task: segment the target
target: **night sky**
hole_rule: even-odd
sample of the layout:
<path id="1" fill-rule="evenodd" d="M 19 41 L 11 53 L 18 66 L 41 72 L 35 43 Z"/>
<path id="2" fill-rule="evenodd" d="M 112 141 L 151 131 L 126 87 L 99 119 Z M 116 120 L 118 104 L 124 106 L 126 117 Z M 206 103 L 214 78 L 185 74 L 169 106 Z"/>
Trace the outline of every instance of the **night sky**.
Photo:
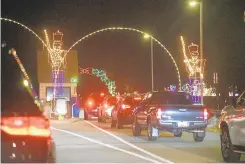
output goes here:
<path id="1" fill-rule="evenodd" d="M 65 49 L 69 48 L 74 42 L 89 33 L 104 28 L 114 26 L 119 26 L 135 28 L 151 34 L 165 45 L 175 59 L 181 72 L 181 77 L 182 81 L 187 82 L 188 75 L 183 62 L 183 57 L 180 39 L 180 35 L 183 35 L 188 43 L 194 42 L 199 45 L 199 8 L 191 9 L 185 0 L 17 0 L 2 0 L 2 17 L 9 18 L 20 22 L 26 25 L 32 29 L 44 39 L 43 29 L 47 29 L 51 33 L 59 30 L 64 33 L 64 43 Z M 206 71 L 206 78 L 208 85 L 212 85 L 213 75 L 214 71 L 219 73 L 220 87 L 222 91 L 228 86 L 233 84 L 238 85 L 241 89 L 245 88 L 245 25 L 244 20 L 245 0 L 204 0 L 204 55 L 207 60 Z M 112 31 L 99 34 L 89 38 L 75 47 L 79 55 L 79 66 L 84 68 L 89 67 L 104 69 L 108 74 L 111 79 L 116 81 L 118 91 L 123 91 L 127 88 L 144 92 L 151 90 L 150 53 L 150 41 L 144 40 L 142 35 L 138 33 L 126 31 Z M 17 52 L 25 66 L 36 88 L 38 89 L 37 74 L 37 55 L 36 51 L 43 48 L 41 42 L 26 30 L 17 25 L 5 22 L 1 22 L 2 42 L 6 40 L 7 46 L 2 51 L 2 87 L 9 84 L 11 82 L 18 83 L 20 73 L 18 68 L 7 53 L 8 48 L 12 47 L 16 48 Z M 158 45 L 154 43 L 154 61 L 155 89 L 162 89 L 170 84 L 178 85 L 177 75 L 172 62 L 165 51 Z M 86 88 L 92 91 L 106 89 L 97 77 L 81 76 L 81 88 Z"/>

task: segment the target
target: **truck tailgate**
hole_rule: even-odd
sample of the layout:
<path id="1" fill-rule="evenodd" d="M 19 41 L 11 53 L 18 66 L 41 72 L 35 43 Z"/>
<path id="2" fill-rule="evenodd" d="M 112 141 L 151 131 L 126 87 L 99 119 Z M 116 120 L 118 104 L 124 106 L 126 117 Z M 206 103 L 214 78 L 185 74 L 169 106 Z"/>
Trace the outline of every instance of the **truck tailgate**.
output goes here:
<path id="1" fill-rule="evenodd" d="M 204 121 L 204 106 L 196 105 L 166 105 L 160 107 L 162 112 L 161 113 L 161 120 L 168 121 Z"/>

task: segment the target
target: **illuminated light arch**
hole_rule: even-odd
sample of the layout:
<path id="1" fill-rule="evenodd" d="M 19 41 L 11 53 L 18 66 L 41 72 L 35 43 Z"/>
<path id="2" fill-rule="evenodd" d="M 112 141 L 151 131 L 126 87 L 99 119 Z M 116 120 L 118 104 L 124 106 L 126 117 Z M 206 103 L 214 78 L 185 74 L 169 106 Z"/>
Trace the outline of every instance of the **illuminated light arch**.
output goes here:
<path id="1" fill-rule="evenodd" d="M 93 75 L 99 77 L 102 82 L 107 86 L 109 93 L 113 96 L 117 95 L 116 94 L 116 90 L 115 81 L 110 80 L 107 76 L 105 71 L 100 69 L 89 67 L 87 68 L 79 68 L 79 74 L 82 75 L 82 74 Z"/>
<path id="2" fill-rule="evenodd" d="M 42 38 L 31 29 L 25 25 L 21 23 L 14 20 L 13 20 L 6 18 L 0 18 L 1 21 L 4 21 L 12 23 L 19 25 L 27 30 L 32 33 L 35 37 L 41 41 L 46 48 L 47 48 L 47 46 L 43 39 L 40 39 Z"/>
<path id="3" fill-rule="evenodd" d="M 101 32 L 104 32 L 114 30 L 121 30 L 137 32 L 141 34 L 149 36 L 149 38 L 156 42 L 159 45 L 165 50 L 173 62 L 174 65 L 177 72 L 178 79 L 179 85 L 178 83 L 179 87 L 179 90 L 181 90 L 181 84 L 182 86 L 181 82 L 180 73 L 179 69 L 175 60 L 171 54 L 165 46 L 159 41 L 151 35 L 147 34 L 147 33 L 137 29 L 124 27 L 107 27 L 109 28 L 104 28 L 93 32 L 88 34 L 85 36 L 81 38 L 77 41 L 68 49 L 67 53 L 67 55 L 69 51 L 79 43 L 84 40 L 91 36 L 92 36 Z"/>

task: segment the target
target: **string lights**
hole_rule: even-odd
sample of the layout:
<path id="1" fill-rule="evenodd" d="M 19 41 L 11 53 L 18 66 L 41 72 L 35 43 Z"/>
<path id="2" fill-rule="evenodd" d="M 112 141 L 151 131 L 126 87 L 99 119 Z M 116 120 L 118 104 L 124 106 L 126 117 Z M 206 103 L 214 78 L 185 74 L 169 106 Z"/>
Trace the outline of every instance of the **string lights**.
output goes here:
<path id="1" fill-rule="evenodd" d="M 184 58 L 184 62 L 189 75 L 189 84 L 185 84 L 182 86 L 182 90 L 186 92 L 191 94 L 193 97 L 193 101 L 196 103 L 200 103 L 201 89 L 201 80 L 203 77 L 204 73 L 204 69 L 201 69 L 201 64 L 202 62 L 204 67 L 206 60 L 201 60 L 199 57 L 199 50 L 198 45 L 191 43 L 192 44 L 188 46 L 189 55 L 190 57 L 187 56 L 186 50 L 185 46 L 186 47 L 183 37 L 181 35 L 180 40 L 181 38 L 182 47 Z M 209 89 L 203 81 L 203 91 L 204 91 L 203 95 L 206 96 L 214 96 L 216 95 L 215 88 L 210 87 Z"/>
<path id="2" fill-rule="evenodd" d="M 179 69 L 175 60 L 171 54 L 168 50 L 162 43 L 152 36 L 148 34 L 147 33 L 137 29 L 132 28 L 120 27 L 107 27 L 109 28 L 104 28 L 93 32 L 88 34 L 85 36 L 81 38 L 72 45 L 68 50 L 68 52 L 79 43 L 84 40 L 90 37 L 102 32 L 115 31 L 122 31 L 122 30 L 126 31 L 130 31 L 139 33 L 144 35 L 145 36 L 149 36 L 149 38 L 156 42 L 159 45 L 166 51 L 168 55 L 171 59 L 172 60 L 174 65 L 177 72 L 178 84 L 179 82 L 178 87 L 180 91 L 181 89 L 181 84 L 182 86 L 181 82 L 180 73 Z"/>
<path id="3" fill-rule="evenodd" d="M 98 30 L 88 34 L 77 41 L 66 51 L 62 50 L 61 47 L 62 44 L 59 44 L 59 42 L 53 42 L 53 47 L 50 46 L 50 44 L 46 30 L 45 31 L 45 35 L 47 44 L 32 30 L 25 25 L 19 22 L 6 18 L 1 18 L 0 17 L 1 21 L 5 21 L 17 24 L 23 27 L 29 31 L 38 38 L 47 49 L 49 54 L 49 62 L 51 65 L 55 73 L 54 79 L 55 85 L 56 85 L 60 68 L 63 65 L 65 68 L 66 60 L 66 56 L 71 49 L 79 43 L 84 40 L 91 36 L 92 36 L 101 32 L 111 31 L 120 30 L 125 30 L 130 31 L 137 32 L 144 35 L 148 35 L 148 36 L 165 50 L 173 62 L 174 65 L 177 72 L 179 89 L 180 91 L 182 87 L 181 84 L 180 72 L 176 62 L 171 54 L 168 50 L 162 43 L 152 36 L 144 32 L 137 29 L 132 28 L 120 27 L 111 27 Z M 109 86 L 110 86 L 114 87 L 112 82 Z M 61 34 L 59 31 L 55 34 Z"/>
<path id="4" fill-rule="evenodd" d="M 37 39 L 41 41 L 44 46 L 47 47 L 47 46 L 43 39 L 40 39 L 42 38 L 31 29 L 25 25 L 21 23 L 14 20 L 13 20 L 6 18 L 0 18 L 1 21 L 4 21 L 12 23 L 19 25 L 27 30 L 33 34 Z"/>
<path id="5" fill-rule="evenodd" d="M 59 31 L 53 33 L 53 42 L 52 47 L 46 30 L 44 30 L 46 41 L 48 53 L 48 59 L 50 64 L 52 68 L 52 76 L 54 85 L 53 98 L 54 98 L 54 100 L 57 95 L 61 95 L 62 89 L 62 84 L 64 80 L 64 70 L 66 66 L 66 60 L 67 51 L 60 49 L 62 48 L 63 40 L 63 33 L 62 33 Z"/>
<path id="6" fill-rule="evenodd" d="M 80 69 L 80 74 L 83 74 L 94 75 L 100 78 L 100 79 L 107 87 L 109 92 L 112 96 L 116 96 L 116 88 L 115 81 L 111 81 L 107 76 L 105 71 L 103 70 L 98 69 L 90 67 L 85 69 L 81 68 Z"/>
<path id="7" fill-rule="evenodd" d="M 24 79 L 25 84 L 24 84 L 27 88 L 28 91 L 33 98 L 35 100 L 39 99 L 38 98 L 37 94 L 34 88 L 33 87 L 33 86 L 29 77 L 24 67 L 17 54 L 15 49 L 11 48 L 13 49 L 9 50 L 9 54 L 13 56 L 20 68 L 24 76 L 25 80 Z M 37 104 L 38 105 L 39 105 L 38 101 Z"/>

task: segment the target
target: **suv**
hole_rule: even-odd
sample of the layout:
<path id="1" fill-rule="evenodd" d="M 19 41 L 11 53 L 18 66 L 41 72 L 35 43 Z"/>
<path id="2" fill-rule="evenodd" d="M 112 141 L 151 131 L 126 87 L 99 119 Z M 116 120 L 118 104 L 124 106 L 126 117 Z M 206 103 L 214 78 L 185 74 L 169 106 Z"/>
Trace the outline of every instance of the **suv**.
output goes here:
<path id="1" fill-rule="evenodd" d="M 115 127 L 115 126 L 119 129 L 123 128 L 123 125 L 131 125 L 133 122 L 133 117 L 132 112 L 133 114 L 133 109 L 138 106 L 140 99 L 141 101 L 141 97 L 137 97 L 127 96 L 128 97 L 121 98 L 118 102 L 116 106 L 112 111 L 112 114 L 111 127 Z"/>
<path id="2" fill-rule="evenodd" d="M 104 95 L 96 93 L 93 93 L 91 94 L 86 98 L 83 107 L 84 105 L 84 119 L 87 120 L 88 120 L 93 117 L 97 117 L 98 115 L 98 108 L 100 105 L 104 97 Z"/>
<path id="3" fill-rule="evenodd" d="M 141 134 L 141 130 L 147 129 L 148 140 L 154 141 L 158 138 L 160 130 L 167 131 L 173 133 L 175 137 L 181 137 L 183 131 L 190 132 L 188 133 L 193 133 L 193 137 L 196 142 L 202 142 L 206 135 L 205 130 L 207 126 L 208 116 L 208 109 L 201 105 L 192 105 L 191 96 L 183 92 L 170 92 L 164 91 L 166 92 L 155 92 L 147 94 L 143 100 L 140 104 L 134 111 L 134 119 L 132 129 L 134 136 L 138 136 Z"/>
<path id="4" fill-rule="evenodd" d="M 241 154 L 245 154 L 245 91 L 244 91 L 237 100 L 237 101 L 227 106 L 222 110 L 221 115 L 220 127 L 221 131 L 220 137 L 221 141 L 221 148 L 222 154 L 224 161 L 229 162 L 236 162 L 240 161 L 241 155 Z"/>
<path id="5" fill-rule="evenodd" d="M 111 118 L 112 111 L 115 107 L 115 104 L 116 106 L 118 100 L 117 97 L 113 96 L 109 96 L 105 97 L 101 105 L 99 106 L 98 111 L 98 122 L 106 122 L 106 120 Z"/>

